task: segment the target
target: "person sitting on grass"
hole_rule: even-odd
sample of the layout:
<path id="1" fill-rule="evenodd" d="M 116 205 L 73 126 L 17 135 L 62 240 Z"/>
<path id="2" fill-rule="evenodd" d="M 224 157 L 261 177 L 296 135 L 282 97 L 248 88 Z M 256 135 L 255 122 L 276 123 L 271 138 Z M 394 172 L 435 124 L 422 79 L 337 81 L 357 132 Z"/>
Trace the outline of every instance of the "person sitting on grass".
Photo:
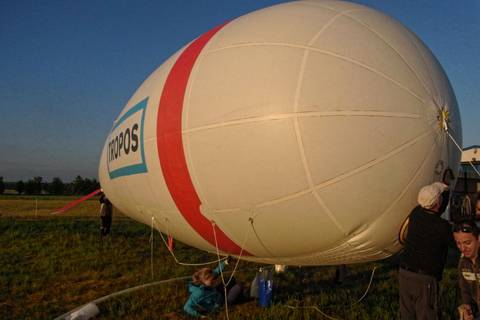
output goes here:
<path id="1" fill-rule="evenodd" d="M 219 263 L 218 267 L 213 270 L 210 268 L 203 268 L 194 273 L 192 277 L 192 281 L 188 283 L 188 288 L 190 296 L 182 309 L 189 315 L 198 318 L 207 318 L 207 314 L 217 312 L 222 306 L 224 302 L 224 288 L 222 282 L 218 283 L 217 279 L 221 272 L 223 271 L 225 264 L 228 264 L 228 259 Z M 231 305 L 241 297 L 243 289 L 241 283 L 235 283 L 235 279 L 233 277 L 227 287 L 227 301 L 228 305 Z"/>

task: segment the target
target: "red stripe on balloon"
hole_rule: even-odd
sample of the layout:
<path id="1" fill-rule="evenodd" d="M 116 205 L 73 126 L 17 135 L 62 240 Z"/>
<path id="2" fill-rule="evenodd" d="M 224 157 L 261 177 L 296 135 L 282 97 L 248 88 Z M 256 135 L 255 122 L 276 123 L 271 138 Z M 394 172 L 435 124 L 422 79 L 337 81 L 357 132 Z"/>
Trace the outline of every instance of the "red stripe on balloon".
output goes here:
<path id="1" fill-rule="evenodd" d="M 204 34 L 191 43 L 181 54 L 173 66 L 165 82 L 160 100 L 157 118 L 157 147 L 162 171 L 169 191 L 178 209 L 187 221 L 206 241 L 215 246 L 215 239 L 211 222 L 205 218 L 200 211 L 201 202 L 197 194 L 189 173 L 183 148 L 182 133 L 182 117 L 184 97 L 191 71 L 201 51 L 208 42 L 224 25 L 221 25 Z M 216 225 L 215 230 L 218 243 L 218 247 L 221 251 L 234 254 L 240 254 L 241 248 L 225 235 Z"/>

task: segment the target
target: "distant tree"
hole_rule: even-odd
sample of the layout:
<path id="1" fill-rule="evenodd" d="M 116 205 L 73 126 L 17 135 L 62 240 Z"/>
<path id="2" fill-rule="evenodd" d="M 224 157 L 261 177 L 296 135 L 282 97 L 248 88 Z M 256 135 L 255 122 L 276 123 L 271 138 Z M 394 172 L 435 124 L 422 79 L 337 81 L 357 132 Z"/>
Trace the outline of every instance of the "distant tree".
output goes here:
<path id="1" fill-rule="evenodd" d="M 43 178 L 38 176 L 33 178 L 34 188 L 34 193 L 37 194 L 41 194 L 42 192 L 42 182 Z"/>
<path id="2" fill-rule="evenodd" d="M 79 174 L 72 182 L 72 184 L 71 189 L 72 193 L 77 195 L 82 194 L 82 189 L 84 184 L 84 180 Z"/>
<path id="3" fill-rule="evenodd" d="M 87 178 L 83 180 L 85 181 L 84 182 L 81 190 L 81 194 L 88 194 L 96 190 L 100 187 L 98 181 L 95 179 L 91 179 Z"/>
<path id="4" fill-rule="evenodd" d="M 25 194 L 41 194 L 42 192 L 42 182 L 43 178 L 41 177 L 34 177 L 33 179 L 29 179 L 25 184 Z"/>
<path id="5" fill-rule="evenodd" d="M 16 185 L 15 189 L 20 196 L 25 190 L 25 185 L 23 181 L 21 180 L 17 182 Z"/>
<path id="6" fill-rule="evenodd" d="M 92 179 L 92 190 L 90 192 L 96 191 L 97 190 L 101 188 L 99 181 L 95 180 L 97 179 Z"/>
<path id="7" fill-rule="evenodd" d="M 60 178 L 56 177 L 55 177 L 49 185 L 49 192 L 53 194 L 59 195 L 64 194 L 65 190 L 65 185 Z"/>
<path id="8" fill-rule="evenodd" d="M 0 176 L 0 194 L 3 194 L 5 190 L 5 185 L 3 180 L 3 176 Z"/>
<path id="9" fill-rule="evenodd" d="M 26 194 L 30 195 L 35 193 L 35 184 L 33 180 L 31 179 L 29 179 L 26 183 L 25 181 L 24 188 L 25 194 Z"/>
<path id="10" fill-rule="evenodd" d="M 83 195 L 88 194 L 100 188 L 100 186 L 99 182 L 95 179 L 83 178 L 79 175 L 70 183 L 65 184 L 65 194 Z"/>
<path id="11" fill-rule="evenodd" d="M 64 192 L 65 195 L 73 195 L 73 186 L 72 182 L 68 183 L 65 183 L 65 187 Z"/>

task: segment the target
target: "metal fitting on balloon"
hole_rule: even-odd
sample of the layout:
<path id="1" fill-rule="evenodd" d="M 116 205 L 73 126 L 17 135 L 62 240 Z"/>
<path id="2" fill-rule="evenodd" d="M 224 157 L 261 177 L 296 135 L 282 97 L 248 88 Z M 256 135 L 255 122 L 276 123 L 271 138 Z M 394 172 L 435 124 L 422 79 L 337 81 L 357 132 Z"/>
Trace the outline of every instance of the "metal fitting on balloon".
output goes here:
<path id="1" fill-rule="evenodd" d="M 442 129 L 446 131 L 448 131 L 449 115 L 449 110 L 444 107 L 440 112 L 438 119 L 440 122 L 439 124 Z"/>

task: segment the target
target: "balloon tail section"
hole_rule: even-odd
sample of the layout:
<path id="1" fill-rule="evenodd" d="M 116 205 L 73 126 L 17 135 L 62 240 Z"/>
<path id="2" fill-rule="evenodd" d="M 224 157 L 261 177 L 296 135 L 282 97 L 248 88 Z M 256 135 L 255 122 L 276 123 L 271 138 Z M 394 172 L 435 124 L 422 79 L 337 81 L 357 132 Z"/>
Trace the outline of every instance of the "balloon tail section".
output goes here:
<path id="1" fill-rule="evenodd" d="M 102 189 L 98 189 L 93 192 L 69 203 L 65 206 L 53 212 L 52 214 L 60 214 L 64 213 L 83 202 L 98 194 L 102 192 Z"/>

